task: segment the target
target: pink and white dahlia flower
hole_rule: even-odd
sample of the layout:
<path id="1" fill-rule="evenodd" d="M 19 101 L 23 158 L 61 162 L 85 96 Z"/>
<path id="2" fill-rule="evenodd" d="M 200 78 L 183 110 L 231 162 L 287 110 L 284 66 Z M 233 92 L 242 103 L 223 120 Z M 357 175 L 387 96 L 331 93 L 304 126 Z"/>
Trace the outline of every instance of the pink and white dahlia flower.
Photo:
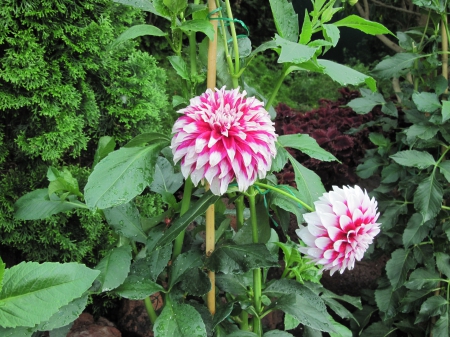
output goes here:
<path id="1" fill-rule="evenodd" d="M 330 270 L 331 275 L 338 270 L 342 274 L 345 269 L 353 269 L 356 260 L 360 261 L 374 238 L 380 231 L 380 224 L 376 222 L 379 216 L 377 209 L 377 202 L 374 198 L 370 199 L 367 193 L 358 186 L 339 188 L 333 185 L 333 191 L 326 193 L 315 202 L 315 211 L 302 215 L 308 224 L 295 232 L 307 246 L 299 248 L 301 252 L 307 255 L 311 260 L 317 264 L 323 265 L 323 269 Z"/>
<path id="2" fill-rule="evenodd" d="M 211 191 L 218 196 L 226 193 L 229 183 L 236 179 L 239 191 L 245 191 L 258 178 L 264 178 L 272 163 L 272 159 L 276 154 L 275 142 L 277 137 L 275 133 L 274 124 L 271 120 L 261 101 L 253 97 L 246 98 L 246 91 L 240 93 L 238 89 L 228 90 L 224 88 L 213 91 L 209 89 L 200 96 L 191 99 L 188 107 L 177 111 L 183 115 L 175 122 L 172 132 L 174 136 L 171 143 L 175 163 L 181 160 L 181 168 L 184 178 L 190 176 L 195 187 L 203 178 L 209 183 Z"/>

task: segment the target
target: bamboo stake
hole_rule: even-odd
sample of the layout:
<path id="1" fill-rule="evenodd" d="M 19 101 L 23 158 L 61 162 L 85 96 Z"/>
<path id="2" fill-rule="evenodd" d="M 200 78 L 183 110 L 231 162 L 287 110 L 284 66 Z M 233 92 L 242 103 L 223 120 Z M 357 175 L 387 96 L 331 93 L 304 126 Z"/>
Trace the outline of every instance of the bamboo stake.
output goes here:
<path id="1" fill-rule="evenodd" d="M 218 22 L 215 18 L 219 15 L 215 13 L 210 16 L 214 31 L 214 39 L 209 41 L 207 75 L 207 88 L 213 90 L 216 88 L 216 70 L 217 48 L 217 42 L 218 36 L 217 32 Z M 211 205 L 206 212 L 206 256 L 209 257 L 215 249 L 215 234 L 214 211 L 214 205 Z M 207 304 L 209 312 L 214 315 L 216 311 L 215 304 L 215 273 L 211 271 L 208 271 L 208 275 L 211 283 L 211 289 L 207 295 Z M 208 5 L 209 13 L 212 13 L 217 9 L 215 0 L 208 0 Z"/>

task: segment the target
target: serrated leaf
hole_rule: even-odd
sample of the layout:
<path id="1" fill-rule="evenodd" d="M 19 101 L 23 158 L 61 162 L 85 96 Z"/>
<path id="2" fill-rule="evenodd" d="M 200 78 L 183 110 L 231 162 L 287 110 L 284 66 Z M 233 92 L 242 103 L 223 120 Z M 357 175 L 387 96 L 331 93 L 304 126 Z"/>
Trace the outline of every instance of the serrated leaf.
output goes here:
<path id="1" fill-rule="evenodd" d="M 277 46 L 281 47 L 281 52 L 277 62 L 280 63 L 291 63 L 300 64 L 308 61 L 313 58 L 318 48 L 314 48 L 303 45 L 293 42 L 283 38 L 276 34 L 275 37 L 275 42 Z"/>
<path id="2" fill-rule="evenodd" d="M 266 268 L 276 266 L 278 266 L 278 260 L 271 255 L 265 244 L 248 244 L 244 245 L 224 244 L 215 250 L 206 261 L 205 266 L 210 270 L 216 272 L 221 272 L 225 274 L 233 273 L 234 274 L 241 274 L 253 269 L 260 268 Z"/>
<path id="3" fill-rule="evenodd" d="M 131 261 L 132 258 L 131 253 L 131 245 L 124 245 L 126 246 L 117 247 L 107 252 L 106 254 L 94 269 L 100 271 L 100 275 L 96 278 L 102 285 L 102 292 L 109 291 L 119 286 L 126 278 L 130 269 Z"/>
<path id="4" fill-rule="evenodd" d="M 180 26 L 176 27 L 187 33 L 192 32 L 201 32 L 205 34 L 210 40 L 214 40 L 214 29 L 212 24 L 207 20 L 204 20 L 199 19 L 195 20 L 191 20 L 183 22 Z"/>
<path id="5" fill-rule="evenodd" d="M 299 150 L 304 153 L 313 158 L 323 161 L 339 161 L 334 155 L 325 150 L 320 147 L 315 139 L 306 134 L 294 134 L 290 135 L 285 135 L 279 136 L 277 141 L 283 146 L 293 148 Z"/>
<path id="6" fill-rule="evenodd" d="M 403 245 L 407 248 L 412 245 L 420 243 L 426 236 L 429 232 L 429 228 L 424 225 L 422 214 L 416 213 L 411 216 L 403 233 Z"/>
<path id="7" fill-rule="evenodd" d="M 442 116 L 442 123 L 443 123 L 450 119 L 450 101 L 444 101 L 446 100 L 442 101 L 442 112 L 441 110 Z"/>
<path id="8" fill-rule="evenodd" d="M 440 317 L 435 324 L 432 330 L 433 337 L 446 337 L 450 335 L 450 322 L 449 318 L 450 312 L 448 312 L 444 315 L 441 315 Z"/>
<path id="9" fill-rule="evenodd" d="M 134 241 L 137 241 L 143 243 L 147 242 L 147 236 L 143 230 L 141 225 L 139 212 L 136 206 L 130 202 L 121 205 L 110 208 L 104 209 L 103 212 L 108 223 L 117 233 L 126 237 Z"/>
<path id="10" fill-rule="evenodd" d="M 191 295 L 196 296 L 203 296 L 211 290 L 211 283 L 209 278 L 207 274 L 203 271 L 198 268 L 191 268 L 184 273 L 180 283 L 179 284 L 179 288 L 183 291 Z"/>
<path id="11" fill-rule="evenodd" d="M 172 303 L 173 304 L 166 305 L 156 321 L 154 327 L 154 331 L 155 337 L 166 337 L 170 336 L 185 337 L 207 337 L 206 329 L 200 314 L 191 306 L 186 304 L 182 304 Z"/>
<path id="12" fill-rule="evenodd" d="M 163 0 L 163 4 L 170 10 L 172 14 L 176 16 L 177 15 L 181 12 L 185 12 L 183 11 L 187 8 L 188 4 L 187 0 Z"/>
<path id="13" fill-rule="evenodd" d="M 190 81 L 190 76 L 188 70 L 187 65 L 183 58 L 180 56 L 175 56 L 177 55 L 173 56 L 168 56 L 167 58 L 176 72 L 181 78 L 185 80 Z"/>
<path id="14" fill-rule="evenodd" d="M 440 252 L 436 252 L 435 254 L 436 258 L 436 264 L 438 268 L 438 270 L 448 278 L 450 278 L 450 257 L 448 254 Z"/>
<path id="15" fill-rule="evenodd" d="M 420 212 L 423 216 L 425 222 L 435 217 L 440 211 L 442 203 L 443 197 L 443 189 L 441 184 L 435 177 L 434 173 L 423 180 L 419 185 L 414 195 L 414 206 L 416 210 Z"/>
<path id="16" fill-rule="evenodd" d="M 326 41 L 331 42 L 333 47 L 337 47 L 336 46 L 340 38 L 340 33 L 339 29 L 336 25 L 332 24 L 324 24 L 323 27 L 324 28 L 323 33 L 326 40 Z"/>
<path id="17" fill-rule="evenodd" d="M 437 164 L 432 155 L 427 152 L 420 151 L 414 150 L 406 150 L 404 151 L 400 151 L 390 157 L 396 162 L 401 165 L 409 167 L 415 167 L 421 169 L 425 169 L 432 165 Z"/>
<path id="18" fill-rule="evenodd" d="M 38 324 L 47 320 L 61 308 L 77 298 L 81 297 L 85 291 L 89 289 L 100 272 L 88 268 L 83 265 L 75 263 L 70 263 L 62 264 L 49 262 L 41 264 L 33 262 L 23 262 L 5 271 L 3 282 L 3 287 L 0 293 L 0 320 L 2 326 L 6 328 L 10 327 L 14 328 L 18 326 L 33 327 Z"/>
<path id="19" fill-rule="evenodd" d="M 77 319 L 82 313 L 85 309 L 88 301 L 88 295 L 86 294 L 81 297 L 76 299 L 68 304 L 59 309 L 49 320 L 38 326 L 36 330 L 43 331 L 47 331 L 61 328 L 71 323 Z"/>
<path id="20" fill-rule="evenodd" d="M 113 2 L 122 4 L 134 7 L 144 11 L 150 12 L 159 16 L 163 17 L 168 18 L 157 11 L 150 0 L 113 0 Z"/>
<path id="21" fill-rule="evenodd" d="M 158 157 L 155 167 L 155 172 L 153 177 L 153 181 L 150 186 L 150 190 L 154 192 L 162 194 L 167 193 L 174 194 L 183 184 L 183 177 L 181 173 L 175 173 L 172 165 L 166 158 L 162 157 Z"/>
<path id="22" fill-rule="evenodd" d="M 359 335 L 362 337 L 377 337 L 384 336 L 388 337 L 390 333 L 390 328 L 385 325 L 381 322 L 377 322 L 372 324 Z"/>
<path id="23" fill-rule="evenodd" d="M 269 0 L 270 6 L 272 11 L 275 24 L 278 34 L 283 38 L 287 40 L 291 41 L 295 43 L 298 41 L 299 35 L 298 16 L 295 11 L 292 4 L 286 0 Z"/>
<path id="24" fill-rule="evenodd" d="M 394 291 L 400 287 L 404 284 L 407 276 L 407 273 L 416 266 L 416 263 L 412 257 L 409 250 L 397 249 L 392 253 L 391 258 L 386 265 L 386 272 L 391 284 Z"/>
<path id="25" fill-rule="evenodd" d="M 396 314 L 399 301 L 399 297 L 396 291 L 393 291 L 392 286 L 384 289 L 377 289 L 375 292 L 375 299 L 378 307 L 380 311 L 384 314 L 384 318 L 386 319 L 394 317 Z"/>
<path id="26" fill-rule="evenodd" d="M 304 18 L 300 35 L 299 43 L 304 45 L 308 44 L 311 40 L 312 34 L 312 24 L 309 15 L 308 11 L 305 9 L 305 14 Z"/>
<path id="27" fill-rule="evenodd" d="M 122 297 L 132 300 L 142 300 L 158 292 L 162 292 L 165 290 L 162 286 L 155 282 L 149 279 L 144 278 L 138 275 L 129 275 L 121 285 L 114 290 L 114 292 Z"/>
<path id="28" fill-rule="evenodd" d="M 378 156 L 376 157 L 372 157 L 367 160 L 363 163 L 358 165 L 356 171 L 357 175 L 362 178 L 366 179 L 370 177 L 377 171 L 380 166 L 383 166 L 384 162 Z"/>
<path id="29" fill-rule="evenodd" d="M 250 272 L 246 274 L 224 274 L 220 273 L 216 274 L 216 285 L 223 291 L 231 294 L 235 296 L 246 296 L 248 291 L 248 287 L 252 285 L 252 276 Z"/>
<path id="30" fill-rule="evenodd" d="M 351 85 L 359 85 L 365 83 L 372 91 L 376 91 L 376 81 L 371 77 L 361 73 L 346 66 L 328 60 L 322 59 L 318 59 L 317 62 L 323 69 L 323 73 L 327 74 L 333 80 L 344 86 Z"/>
<path id="31" fill-rule="evenodd" d="M 412 96 L 413 101 L 416 105 L 418 110 L 424 112 L 428 112 L 430 113 L 435 111 L 436 110 L 441 108 L 441 105 L 437 96 L 435 93 L 423 92 L 415 92 Z"/>
<path id="32" fill-rule="evenodd" d="M 411 53 L 398 53 L 393 56 L 385 59 L 379 63 L 377 65 L 372 71 L 373 74 L 381 78 L 387 78 L 398 77 L 408 72 L 413 65 L 414 61 L 424 56 Z"/>
<path id="33" fill-rule="evenodd" d="M 403 214 L 407 214 L 408 210 L 407 204 L 405 203 L 395 203 L 395 202 L 391 200 L 386 202 L 390 205 L 382 212 L 381 211 L 381 215 L 378 221 L 382 224 L 382 229 L 384 230 L 388 230 L 394 227 L 397 223 L 397 222 L 399 215 Z"/>
<path id="34" fill-rule="evenodd" d="M 405 132 L 407 138 L 406 140 L 407 144 L 413 145 L 416 141 L 417 143 L 417 138 L 423 139 L 426 140 L 430 139 L 436 135 L 439 129 L 439 126 L 429 125 L 413 124 L 413 125 L 406 129 Z"/>
<path id="35" fill-rule="evenodd" d="M 100 161 L 107 156 L 110 152 L 114 151 L 115 146 L 116 144 L 113 137 L 108 136 L 104 136 L 99 139 L 99 140 L 97 148 L 94 156 L 94 160 L 92 166 L 93 169 L 97 164 Z"/>
<path id="36" fill-rule="evenodd" d="M 287 154 L 287 152 L 279 142 L 277 141 L 275 144 L 277 152 L 275 157 L 272 161 L 272 165 L 270 171 L 273 172 L 278 172 L 283 169 L 286 164 L 288 159 Z"/>
<path id="37" fill-rule="evenodd" d="M 162 141 L 156 142 L 144 147 L 124 147 L 111 153 L 96 165 L 88 180 L 84 190 L 85 200 L 89 208 L 93 209 L 95 208 L 104 209 L 118 205 L 127 203 L 142 192 L 153 180 L 154 167 L 160 150 L 168 144 Z"/>
<path id="38" fill-rule="evenodd" d="M 444 175 L 448 182 L 450 182 L 450 161 L 444 161 L 440 163 L 439 164 L 438 166 L 440 170 L 440 173 Z"/>
<path id="39" fill-rule="evenodd" d="M 373 35 L 384 34 L 390 34 L 395 36 L 391 31 L 381 24 L 364 19 L 357 15 L 350 15 L 334 23 L 335 26 L 340 27 L 347 27 L 359 30 L 367 34 Z"/>
<path id="40" fill-rule="evenodd" d="M 364 114 L 368 113 L 373 110 L 374 107 L 382 103 L 366 97 L 359 97 L 361 98 L 356 98 L 350 101 L 350 102 L 346 104 L 351 108 L 357 113 L 360 114 Z"/>
<path id="41" fill-rule="evenodd" d="M 135 279 L 140 278 L 143 280 L 148 279 L 155 282 L 157 281 L 158 277 L 161 273 L 167 266 L 171 258 L 172 250 L 172 245 L 168 245 L 160 249 L 152 252 L 145 257 L 138 259 L 131 264 L 130 272 L 129 276 L 135 277 Z"/>
<path id="42" fill-rule="evenodd" d="M 429 289 L 433 289 L 437 287 L 441 278 L 439 274 L 433 270 L 433 271 L 423 268 L 418 268 L 412 272 L 409 278 L 408 282 L 405 283 L 405 286 L 409 289 L 414 290 Z"/>
<path id="43" fill-rule="evenodd" d="M 187 270 L 200 267 L 202 264 L 202 255 L 197 251 L 189 251 L 179 255 L 173 263 L 172 265 L 170 282 L 169 283 L 169 288 L 172 288 L 175 284 L 181 280 L 181 278 Z"/>
<path id="44" fill-rule="evenodd" d="M 447 305 L 448 301 L 444 298 L 441 296 L 432 296 L 427 299 L 424 303 L 422 303 L 419 313 L 414 323 L 419 323 L 424 321 L 430 318 L 431 317 L 439 315 L 443 312 L 443 307 Z"/>
<path id="45" fill-rule="evenodd" d="M 115 48 L 122 43 L 129 40 L 142 36 L 166 36 L 167 34 L 158 28 L 152 25 L 144 24 L 139 24 L 141 25 L 136 25 L 129 28 L 125 31 L 111 44 L 111 48 Z"/>
<path id="46" fill-rule="evenodd" d="M 86 208 L 86 205 L 76 200 L 75 196 L 69 197 L 69 200 L 62 200 L 53 193 L 50 197 L 48 194 L 48 189 L 39 189 L 26 194 L 17 200 L 14 206 L 15 211 L 14 216 L 16 219 L 25 220 L 32 220 L 45 219 L 55 214 L 68 211 L 79 208 Z"/>
<path id="47" fill-rule="evenodd" d="M 398 118 L 398 111 L 394 103 L 390 101 L 388 102 L 382 106 L 381 111 L 386 115 Z"/>

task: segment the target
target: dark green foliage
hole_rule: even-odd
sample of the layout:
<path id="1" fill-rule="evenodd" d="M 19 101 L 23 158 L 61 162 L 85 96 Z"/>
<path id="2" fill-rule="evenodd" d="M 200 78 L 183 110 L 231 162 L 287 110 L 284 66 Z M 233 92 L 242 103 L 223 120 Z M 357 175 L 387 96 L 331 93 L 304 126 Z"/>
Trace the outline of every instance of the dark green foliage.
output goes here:
<path id="1" fill-rule="evenodd" d="M 167 114 L 168 102 L 165 92 L 165 71 L 157 66 L 153 57 L 136 49 L 136 43 L 130 41 L 113 50 L 109 48 L 110 43 L 127 27 L 144 22 L 140 11 L 105 0 L 86 0 L 75 2 L 67 0 L 25 1 L 10 0 L 2 3 L 0 12 L 0 140 L 0 243 L 23 251 L 23 258 L 40 261 L 80 261 L 96 263 L 108 244 L 111 233 L 99 214 L 79 210 L 40 221 L 14 221 L 12 215 L 14 202 L 28 191 L 47 186 L 46 171 L 49 165 L 57 167 L 68 166 L 73 176 L 79 180 L 80 190 L 84 187 L 98 139 L 104 135 L 113 136 L 120 145 L 140 132 L 167 130 L 171 117 Z"/>

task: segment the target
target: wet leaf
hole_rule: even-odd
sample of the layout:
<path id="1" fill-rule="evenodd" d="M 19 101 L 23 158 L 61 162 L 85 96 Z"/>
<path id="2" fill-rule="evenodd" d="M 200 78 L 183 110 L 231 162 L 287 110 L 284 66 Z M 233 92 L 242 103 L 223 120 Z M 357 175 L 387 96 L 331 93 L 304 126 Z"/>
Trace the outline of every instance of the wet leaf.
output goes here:
<path id="1" fill-rule="evenodd" d="M 126 246 L 117 247 L 107 252 L 106 254 L 94 269 L 100 271 L 100 275 L 96 278 L 102 285 L 101 291 L 109 291 L 119 286 L 126 278 L 130 269 L 131 261 L 132 258 L 131 253 L 131 245 L 124 245 Z"/>
<path id="2" fill-rule="evenodd" d="M 154 331 L 155 337 L 166 337 L 170 336 L 185 337 L 207 337 L 205 325 L 199 313 L 191 306 L 187 304 L 175 304 L 167 304 L 154 324 Z"/>

